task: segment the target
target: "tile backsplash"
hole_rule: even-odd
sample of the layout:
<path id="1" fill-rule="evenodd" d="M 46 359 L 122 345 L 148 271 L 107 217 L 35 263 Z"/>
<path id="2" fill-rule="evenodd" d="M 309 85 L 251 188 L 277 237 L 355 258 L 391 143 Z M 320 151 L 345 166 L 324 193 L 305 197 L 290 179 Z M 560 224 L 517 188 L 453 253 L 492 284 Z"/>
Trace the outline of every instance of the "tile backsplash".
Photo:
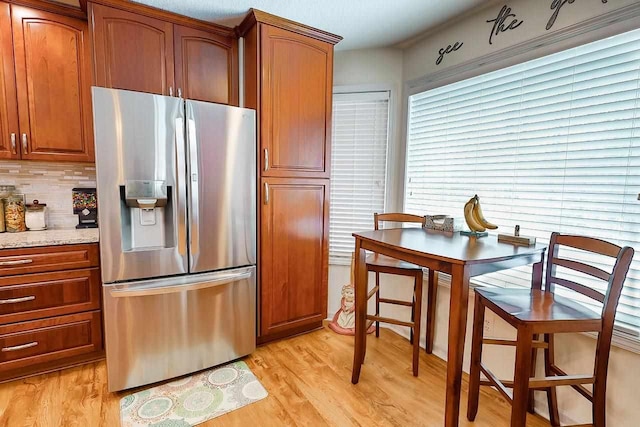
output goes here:
<path id="1" fill-rule="evenodd" d="M 0 160 L 0 185 L 16 185 L 16 193 L 24 194 L 27 202 L 31 203 L 35 198 L 41 203 L 46 203 L 48 210 L 48 228 L 62 229 L 67 228 L 74 228 L 78 223 L 77 215 L 73 215 L 72 202 L 72 188 L 81 187 L 96 188 L 96 172 L 94 164 L 80 163 L 65 163 L 43 162 Z"/>

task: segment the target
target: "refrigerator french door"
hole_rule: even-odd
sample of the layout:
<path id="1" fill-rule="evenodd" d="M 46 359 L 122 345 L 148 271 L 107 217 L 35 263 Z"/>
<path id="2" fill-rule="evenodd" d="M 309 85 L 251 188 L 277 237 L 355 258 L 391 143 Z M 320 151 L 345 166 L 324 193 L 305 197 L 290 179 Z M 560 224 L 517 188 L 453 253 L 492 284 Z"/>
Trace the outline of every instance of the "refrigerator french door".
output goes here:
<path id="1" fill-rule="evenodd" d="M 93 87 L 93 100 L 104 313 L 109 391 L 120 390 L 175 377 L 229 361 L 250 353 L 255 347 L 256 286 L 255 279 L 256 240 L 255 111 L 247 109 L 134 92 Z"/>

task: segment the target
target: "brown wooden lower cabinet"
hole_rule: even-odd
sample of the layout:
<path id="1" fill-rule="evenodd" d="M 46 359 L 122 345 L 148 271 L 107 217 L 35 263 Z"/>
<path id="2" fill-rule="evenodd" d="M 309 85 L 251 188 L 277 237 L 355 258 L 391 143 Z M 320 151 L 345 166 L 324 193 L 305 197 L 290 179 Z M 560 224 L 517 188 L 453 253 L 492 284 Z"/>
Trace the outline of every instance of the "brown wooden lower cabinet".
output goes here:
<path id="1" fill-rule="evenodd" d="M 97 244 L 79 244 L 75 245 L 67 245 L 0 250 L 0 277 L 8 276 L 21 275 L 27 273 L 33 273 L 68 270 L 82 268 L 97 267 L 99 264 L 99 248 Z"/>
<path id="2" fill-rule="evenodd" d="M 102 349 L 101 311 L 96 311 L 89 312 L 0 326 L 0 372 L 9 371 L 27 366 L 53 361 L 68 357 L 97 352 Z"/>
<path id="3" fill-rule="evenodd" d="M 3 284 L 0 288 L 0 324 L 5 324 L 79 312 L 100 309 L 100 298 L 101 286 L 99 268 L 46 273 L 8 277 L 3 279 Z"/>
<path id="4" fill-rule="evenodd" d="M 52 371 L 104 358 L 103 343 L 101 303 L 101 285 L 97 243 L 68 245 L 0 250 L 0 382 Z"/>
<path id="5" fill-rule="evenodd" d="M 329 179 L 318 179 L 263 178 L 261 199 L 260 300 L 260 343 L 320 327 L 327 314 L 328 250 Z"/>

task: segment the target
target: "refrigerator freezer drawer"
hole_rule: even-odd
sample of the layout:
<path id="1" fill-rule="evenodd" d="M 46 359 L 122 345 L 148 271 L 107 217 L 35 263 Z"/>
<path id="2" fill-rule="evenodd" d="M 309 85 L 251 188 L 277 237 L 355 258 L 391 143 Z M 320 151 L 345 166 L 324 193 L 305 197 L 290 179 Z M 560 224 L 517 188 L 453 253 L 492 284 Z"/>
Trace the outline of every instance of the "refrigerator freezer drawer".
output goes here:
<path id="1" fill-rule="evenodd" d="M 176 377 L 227 362 L 251 353 L 255 349 L 256 297 L 255 266 L 210 273 L 104 286 L 104 302 L 105 332 L 109 391 L 117 391 Z"/>

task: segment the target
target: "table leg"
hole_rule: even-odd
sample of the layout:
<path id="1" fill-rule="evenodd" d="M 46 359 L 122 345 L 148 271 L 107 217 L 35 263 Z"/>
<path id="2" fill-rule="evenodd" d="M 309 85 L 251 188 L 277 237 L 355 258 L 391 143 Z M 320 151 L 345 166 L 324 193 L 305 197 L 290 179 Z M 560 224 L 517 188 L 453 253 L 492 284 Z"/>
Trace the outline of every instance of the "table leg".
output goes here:
<path id="1" fill-rule="evenodd" d="M 534 289 L 540 290 L 542 285 L 543 268 L 544 252 L 540 261 L 534 264 L 533 264 L 531 288 Z"/>
<path id="2" fill-rule="evenodd" d="M 532 276 L 532 283 L 531 285 L 532 289 L 541 289 L 543 272 L 543 266 L 544 254 L 542 254 L 541 260 L 533 265 Z M 531 389 L 529 390 L 528 407 L 528 411 L 533 414 L 535 413 L 535 390 Z M 531 377 L 535 377 L 536 373 L 537 352 L 537 348 L 532 348 Z M 534 335 L 533 339 L 536 341 L 540 338 L 538 335 Z"/>
<path id="3" fill-rule="evenodd" d="M 366 315 L 367 293 L 367 282 L 368 276 L 366 268 L 366 251 L 360 247 L 360 242 L 356 237 L 355 266 L 354 265 L 355 274 L 354 282 L 355 296 L 355 334 L 354 355 L 352 375 L 352 384 L 358 384 L 360 373 L 364 357 L 364 352 L 366 344 Z"/>
<path id="4" fill-rule="evenodd" d="M 445 427 L 457 427 L 459 419 L 460 398 L 464 349 L 468 306 L 469 282 L 469 274 L 464 265 L 453 265 L 451 275 L 451 286 L 448 341 L 447 378 L 446 385 Z"/>
<path id="5" fill-rule="evenodd" d="M 428 297 L 426 329 L 426 336 L 425 349 L 427 354 L 432 354 L 433 350 L 433 344 L 435 331 L 437 299 L 438 283 L 438 273 L 429 268 L 428 273 Z"/>

